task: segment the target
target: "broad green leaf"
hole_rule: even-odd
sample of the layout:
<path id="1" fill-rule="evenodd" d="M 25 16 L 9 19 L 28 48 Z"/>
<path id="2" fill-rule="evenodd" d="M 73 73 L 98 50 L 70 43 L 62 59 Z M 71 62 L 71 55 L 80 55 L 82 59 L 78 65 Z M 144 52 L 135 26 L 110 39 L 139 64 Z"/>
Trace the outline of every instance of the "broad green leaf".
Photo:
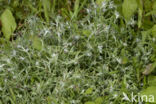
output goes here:
<path id="1" fill-rule="evenodd" d="M 146 96 L 147 96 L 147 100 L 145 96 L 144 98 L 143 96 L 143 100 L 147 102 L 156 103 L 156 98 L 155 100 L 156 96 L 156 86 L 151 86 L 141 91 L 141 96 L 145 95 Z M 153 100 L 153 98 L 154 98 L 154 99 Z"/>
<path id="2" fill-rule="evenodd" d="M 85 93 L 86 94 L 91 94 L 93 92 L 93 88 L 88 88 Z"/>
<path id="3" fill-rule="evenodd" d="M 17 26 L 17 25 L 11 11 L 8 9 L 6 9 L 2 14 L 0 20 L 1 18 L 2 27 L 2 31 L 4 35 L 4 37 L 8 40 L 9 40 L 12 34 L 15 30 Z"/>
<path id="4" fill-rule="evenodd" d="M 156 86 L 156 76 L 149 76 L 148 80 L 148 84 L 151 86 Z"/>
<path id="5" fill-rule="evenodd" d="M 85 104 L 96 104 L 94 102 L 88 101 L 89 102 L 85 102 Z"/>
<path id="6" fill-rule="evenodd" d="M 96 97 L 95 103 L 98 104 L 102 104 L 103 100 L 102 97 L 98 97 L 97 99 Z"/>
<path id="7" fill-rule="evenodd" d="M 90 36 L 91 32 L 90 30 L 84 30 L 82 31 L 84 35 L 89 36 Z"/>
<path id="8" fill-rule="evenodd" d="M 32 41 L 33 41 L 33 48 L 37 49 L 38 50 L 42 50 L 43 46 L 42 41 L 36 36 L 35 36 Z"/>
<path id="9" fill-rule="evenodd" d="M 127 21 L 129 21 L 135 12 L 137 8 L 137 4 L 136 0 L 124 0 L 123 4 L 122 5 L 122 9 L 123 15 Z"/>

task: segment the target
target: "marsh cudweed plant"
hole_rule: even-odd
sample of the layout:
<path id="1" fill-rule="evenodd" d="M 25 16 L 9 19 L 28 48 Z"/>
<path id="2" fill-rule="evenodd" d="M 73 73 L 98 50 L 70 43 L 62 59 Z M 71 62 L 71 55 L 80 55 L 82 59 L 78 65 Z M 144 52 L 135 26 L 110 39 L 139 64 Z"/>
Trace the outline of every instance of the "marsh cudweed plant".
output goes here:
<path id="1" fill-rule="evenodd" d="M 129 25 L 135 25 L 137 21 L 132 21 L 127 25 L 122 27 L 116 24 L 117 20 L 122 18 L 116 8 L 115 3 L 108 1 L 109 2 L 104 1 L 100 7 L 92 0 L 91 5 L 86 5 L 84 9 L 85 10 L 85 15 L 75 20 L 70 21 L 64 19 L 61 13 L 58 15 L 51 15 L 55 17 L 48 25 L 38 17 L 34 16 L 30 16 L 25 22 L 26 22 L 22 35 L 14 46 L 12 43 L 8 50 L 2 49 L 0 45 L 0 50 L 4 50 L 0 56 L 0 78 L 1 80 L 0 85 L 6 85 L 4 86 L 0 86 L 1 90 L 0 89 L 1 96 L 0 100 L 7 104 L 8 102 L 7 96 L 14 103 L 18 103 L 31 101 L 27 103 L 41 103 L 45 104 L 58 103 L 58 104 L 71 103 L 79 104 L 84 103 L 88 101 L 95 102 L 97 97 L 102 97 L 104 104 L 111 103 L 123 103 L 120 94 L 121 89 L 125 89 L 126 92 L 133 91 L 138 91 L 137 81 L 136 81 L 134 73 L 136 72 L 134 63 L 132 59 L 133 57 L 137 57 L 136 61 L 141 67 L 140 63 L 148 64 L 150 62 L 149 60 L 153 50 L 150 46 L 146 47 L 146 48 L 141 45 L 142 43 L 141 35 L 135 37 L 131 34 L 134 30 Z M 42 40 L 44 47 L 41 51 L 32 48 L 30 39 L 28 37 L 32 35 L 37 35 Z M 122 57 L 121 52 L 122 48 L 129 52 L 125 55 L 129 58 L 128 64 L 124 65 L 122 63 Z M 85 93 L 89 88 L 93 88 L 89 95 Z M 83 34 L 83 30 L 89 31 L 89 35 Z M 15 102 L 14 97 L 19 101 Z M 109 99 L 105 99 L 106 94 Z M 132 95 L 129 92 L 128 96 Z M 9 89 L 11 85 L 11 89 Z"/>

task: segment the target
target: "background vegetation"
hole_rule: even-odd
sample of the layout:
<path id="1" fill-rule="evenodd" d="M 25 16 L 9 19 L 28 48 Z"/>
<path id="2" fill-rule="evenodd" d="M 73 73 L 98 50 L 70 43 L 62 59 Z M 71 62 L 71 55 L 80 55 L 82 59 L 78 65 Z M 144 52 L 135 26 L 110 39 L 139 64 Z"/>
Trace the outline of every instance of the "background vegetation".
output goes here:
<path id="1" fill-rule="evenodd" d="M 156 81 L 156 74 L 155 70 L 156 64 L 156 18 L 156 0 L 0 0 L 0 96 L 0 104 L 108 104 L 106 103 L 117 104 L 121 103 L 128 104 L 131 102 L 123 100 L 123 92 L 127 94 L 130 98 L 132 91 L 135 95 L 139 93 L 148 95 L 152 94 L 156 97 L 155 85 Z"/>

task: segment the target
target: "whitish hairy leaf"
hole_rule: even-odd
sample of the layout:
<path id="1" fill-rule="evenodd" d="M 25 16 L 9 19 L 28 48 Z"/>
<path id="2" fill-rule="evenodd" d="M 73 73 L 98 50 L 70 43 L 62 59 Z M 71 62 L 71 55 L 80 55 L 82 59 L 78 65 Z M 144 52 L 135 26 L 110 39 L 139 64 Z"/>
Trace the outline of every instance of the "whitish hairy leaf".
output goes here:
<path id="1" fill-rule="evenodd" d="M 137 4 L 136 0 L 124 0 L 123 4 L 122 5 L 122 9 L 123 15 L 127 21 L 130 20 L 137 8 Z"/>
<path id="2" fill-rule="evenodd" d="M 15 30 L 17 25 L 11 11 L 8 9 L 7 9 L 2 13 L 1 17 L 2 29 L 3 35 L 4 33 L 5 38 L 9 40 L 10 38 L 10 37 Z"/>

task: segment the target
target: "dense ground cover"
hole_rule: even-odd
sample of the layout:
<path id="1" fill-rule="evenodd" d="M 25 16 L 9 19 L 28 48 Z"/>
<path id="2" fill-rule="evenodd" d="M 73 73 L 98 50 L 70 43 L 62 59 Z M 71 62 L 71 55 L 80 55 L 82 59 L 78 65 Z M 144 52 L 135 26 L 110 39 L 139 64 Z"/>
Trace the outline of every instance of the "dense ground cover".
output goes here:
<path id="1" fill-rule="evenodd" d="M 0 103 L 3 104 L 85 104 L 117 104 L 121 103 L 128 104 L 131 102 L 123 100 L 123 93 L 124 93 L 131 97 L 131 93 L 137 94 L 141 92 L 142 87 L 146 88 L 146 78 L 141 74 L 148 65 L 153 63 L 153 68 L 154 70 L 155 50 L 155 39 L 152 35 L 146 36 L 151 33 L 143 28 L 144 32 L 138 29 L 137 25 L 138 21 L 133 17 L 128 24 L 123 19 L 123 17 L 118 10 L 118 5 L 109 0 L 104 2 L 91 2 L 84 6 L 81 12 L 86 11 L 80 16 L 75 11 L 71 17 L 65 14 L 56 14 L 47 18 L 45 13 L 44 15 L 46 19 L 41 18 L 39 14 L 30 14 L 23 19 L 18 18 L 20 24 L 19 28 L 15 31 L 11 41 L 1 40 L 0 51 Z M 144 72 L 144 74 L 148 74 L 151 72 Z"/>

